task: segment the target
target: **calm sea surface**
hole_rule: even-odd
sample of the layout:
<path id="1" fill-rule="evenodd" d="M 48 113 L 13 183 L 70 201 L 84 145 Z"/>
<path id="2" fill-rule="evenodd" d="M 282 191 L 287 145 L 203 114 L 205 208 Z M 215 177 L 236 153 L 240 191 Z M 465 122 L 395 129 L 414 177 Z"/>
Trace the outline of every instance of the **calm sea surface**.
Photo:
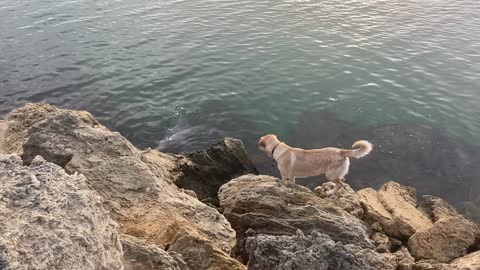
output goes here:
<path id="1" fill-rule="evenodd" d="M 377 187 L 386 181 L 393 180 L 416 187 L 419 195 L 441 195 L 469 216 L 480 219 L 480 0 L 404 0 L 400 1 L 350 0 L 275 1 L 259 0 L 161 0 L 94 1 L 0 0 L 0 116 L 27 102 L 47 102 L 66 108 L 88 110 L 111 129 L 119 131 L 138 146 L 157 148 L 164 151 L 190 151 L 204 148 L 226 135 L 242 139 L 262 173 L 277 174 L 270 161 L 255 149 L 256 139 L 266 133 L 274 133 L 289 144 L 302 147 L 349 146 L 357 139 L 368 139 L 376 146 L 371 156 L 353 162 L 347 180 L 354 188 Z M 324 181 L 323 176 L 298 182 L 311 187 Z"/>

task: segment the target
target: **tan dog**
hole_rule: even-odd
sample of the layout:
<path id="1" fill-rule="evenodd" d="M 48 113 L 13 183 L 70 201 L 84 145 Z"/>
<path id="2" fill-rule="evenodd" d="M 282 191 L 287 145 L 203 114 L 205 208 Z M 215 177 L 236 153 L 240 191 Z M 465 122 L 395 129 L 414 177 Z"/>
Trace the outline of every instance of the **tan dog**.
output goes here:
<path id="1" fill-rule="evenodd" d="M 371 152 L 372 148 L 372 144 L 366 141 L 362 140 L 355 142 L 352 147 L 357 149 L 349 150 L 330 147 L 310 150 L 306 150 L 299 148 L 293 148 L 284 143 L 279 141 L 276 136 L 271 133 L 260 138 L 258 142 L 258 148 L 276 161 L 283 180 L 295 182 L 295 178 L 301 178 L 314 176 L 325 174 L 327 179 L 335 184 L 335 188 L 329 191 L 327 195 L 334 195 L 342 185 L 342 181 L 345 181 L 344 177 L 348 172 L 350 163 L 349 160 L 350 157 L 359 158 L 364 156 Z"/>

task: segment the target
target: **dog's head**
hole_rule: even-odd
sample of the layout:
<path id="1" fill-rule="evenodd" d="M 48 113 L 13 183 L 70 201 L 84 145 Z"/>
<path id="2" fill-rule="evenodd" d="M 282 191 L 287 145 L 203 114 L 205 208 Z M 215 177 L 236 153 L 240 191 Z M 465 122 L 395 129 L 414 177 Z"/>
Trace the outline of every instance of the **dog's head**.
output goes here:
<path id="1" fill-rule="evenodd" d="M 261 137 L 258 142 L 257 144 L 259 149 L 266 153 L 269 156 L 271 156 L 271 153 L 274 147 L 280 143 L 280 142 L 276 136 L 277 135 L 272 134 L 268 134 L 266 135 Z"/>

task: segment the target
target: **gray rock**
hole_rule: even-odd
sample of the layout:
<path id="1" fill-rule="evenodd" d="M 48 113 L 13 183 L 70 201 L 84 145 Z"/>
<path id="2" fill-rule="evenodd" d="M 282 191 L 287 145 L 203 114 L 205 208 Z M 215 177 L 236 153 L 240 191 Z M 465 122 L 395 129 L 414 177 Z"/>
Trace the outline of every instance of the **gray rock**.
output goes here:
<path id="1" fill-rule="evenodd" d="M 373 248 L 373 244 L 369 238 L 369 230 L 365 223 L 335 206 L 329 202 L 318 197 L 307 188 L 269 176 L 246 175 L 232 180 L 221 187 L 219 191 L 220 203 L 224 210 L 224 214 L 237 232 L 237 244 L 232 253 L 243 262 L 248 261 L 248 256 L 244 249 L 244 242 L 247 237 L 257 234 L 292 235 L 299 229 L 308 235 L 311 231 L 316 230 L 326 234 L 336 241 L 340 241 L 346 244 L 351 243 L 362 247 Z"/>
<path id="2" fill-rule="evenodd" d="M 95 192 L 89 189 L 84 176 L 76 174 L 68 175 L 61 167 L 45 161 L 41 156 L 33 159 L 30 166 L 23 166 L 20 158 L 16 155 L 0 155 L 0 269 L 13 269 L 17 270 L 28 269 L 123 269 L 122 261 L 122 251 L 117 232 L 117 225 L 112 221 L 107 212 L 102 206 L 102 200 Z"/>
<path id="3" fill-rule="evenodd" d="M 265 235 L 261 234 L 253 237 L 249 237 L 246 242 L 246 250 L 249 256 L 248 269 L 259 270 L 275 269 L 282 270 L 294 270 L 298 269 L 307 270 L 331 270 L 335 269 L 350 270 L 368 270 L 372 269 L 393 270 L 396 268 L 387 257 L 370 249 L 361 248 L 354 245 L 344 245 L 339 242 L 334 242 L 328 235 L 312 231 L 310 235 L 305 236 L 299 229 L 295 235 L 289 236 L 285 235 L 281 236 Z"/>

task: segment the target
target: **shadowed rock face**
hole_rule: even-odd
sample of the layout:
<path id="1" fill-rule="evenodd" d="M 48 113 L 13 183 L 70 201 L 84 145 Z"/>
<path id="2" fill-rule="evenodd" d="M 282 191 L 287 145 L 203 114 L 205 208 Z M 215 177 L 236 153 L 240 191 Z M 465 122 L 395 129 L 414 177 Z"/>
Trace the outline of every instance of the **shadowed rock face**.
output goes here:
<path id="1" fill-rule="evenodd" d="M 110 131 L 99 123 L 87 112 L 64 110 L 49 105 L 29 104 L 24 107 L 13 111 L 7 115 L 3 124 L 7 126 L 1 141 L 0 152 L 18 151 L 27 165 L 35 156 L 39 155 L 52 162 L 61 165 L 69 173 L 79 172 L 84 175 L 90 187 L 102 197 L 104 206 L 109 212 L 111 217 L 120 224 L 120 232 L 138 237 L 162 247 L 174 244 L 180 237 L 187 236 L 209 240 L 203 247 L 216 248 L 222 256 L 228 259 L 228 255 L 223 252 L 229 252 L 235 241 L 235 233 L 225 218 L 216 210 L 202 203 L 190 192 L 184 192 L 173 184 L 181 172 L 178 168 L 178 156 L 160 153 L 154 150 L 140 151 L 118 133 Z"/>
<path id="2" fill-rule="evenodd" d="M 81 175 L 67 175 L 62 168 L 46 161 L 40 157 L 33 159 L 30 166 L 23 166 L 20 158 L 16 155 L 0 155 L 0 269 L 106 269 L 123 269 L 122 260 L 122 251 L 117 232 L 117 226 L 111 219 L 103 208 L 101 198 L 93 191 L 89 189 L 85 178 Z"/>
<path id="3" fill-rule="evenodd" d="M 374 270 L 379 269 L 390 270 L 394 270 L 396 265 L 385 256 L 370 249 L 361 248 L 354 245 L 344 245 L 339 242 L 335 242 L 327 235 L 312 231 L 310 235 L 305 236 L 299 229 L 295 235 L 284 235 L 278 236 L 261 234 L 253 237 L 249 237 L 246 242 L 246 251 L 249 255 L 248 268 L 253 270 L 274 269 L 278 269 L 293 270 L 297 269 L 310 270 L 328 270 L 332 269 L 353 270 Z"/>
<path id="4" fill-rule="evenodd" d="M 226 138 L 207 149 L 185 154 L 182 159 L 179 154 L 178 166 L 179 176 L 174 179 L 174 183 L 181 188 L 193 190 L 201 201 L 215 206 L 219 206 L 217 194 L 219 187 L 231 179 L 242 175 L 252 173 L 256 174 L 257 172 L 253 164 L 249 159 L 242 142 L 238 140 L 230 138 Z"/>
<path id="5" fill-rule="evenodd" d="M 289 235 L 295 234 L 298 229 L 307 234 L 315 230 L 327 234 L 334 240 L 347 244 L 351 243 L 359 246 L 372 248 L 374 244 L 368 239 L 369 231 L 364 223 L 329 202 L 318 197 L 307 188 L 269 176 L 246 175 L 232 180 L 221 187 L 219 191 L 220 204 L 224 211 L 225 217 L 231 222 L 232 226 L 237 232 L 237 244 L 232 254 L 241 258 L 245 263 L 248 259 L 248 255 L 245 249 L 245 239 L 256 234 Z"/>

